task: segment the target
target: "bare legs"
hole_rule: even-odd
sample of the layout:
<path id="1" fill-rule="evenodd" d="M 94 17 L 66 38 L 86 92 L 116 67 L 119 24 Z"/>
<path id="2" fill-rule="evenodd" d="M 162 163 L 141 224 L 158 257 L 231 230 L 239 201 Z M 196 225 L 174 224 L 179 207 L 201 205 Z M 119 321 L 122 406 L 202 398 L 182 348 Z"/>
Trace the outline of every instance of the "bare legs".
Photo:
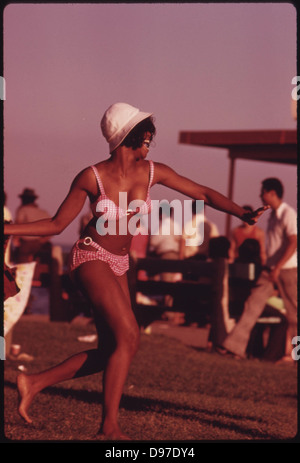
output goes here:
<path id="1" fill-rule="evenodd" d="M 21 399 L 18 413 L 28 422 L 32 422 L 28 415 L 28 409 L 35 395 L 44 388 L 65 380 L 98 372 L 103 370 L 103 410 L 100 431 L 106 439 L 125 439 L 126 437 L 121 431 L 118 424 L 118 413 L 120 401 L 131 362 L 137 350 L 139 342 L 139 329 L 131 308 L 126 274 L 117 278 L 106 264 L 100 261 L 92 261 L 84 264 L 77 269 L 77 275 L 84 293 L 88 296 L 93 305 L 95 313 L 95 319 L 99 340 L 99 349 L 92 350 L 76 354 L 57 366 L 38 374 L 29 376 L 22 374 L 18 376 L 18 387 Z"/>

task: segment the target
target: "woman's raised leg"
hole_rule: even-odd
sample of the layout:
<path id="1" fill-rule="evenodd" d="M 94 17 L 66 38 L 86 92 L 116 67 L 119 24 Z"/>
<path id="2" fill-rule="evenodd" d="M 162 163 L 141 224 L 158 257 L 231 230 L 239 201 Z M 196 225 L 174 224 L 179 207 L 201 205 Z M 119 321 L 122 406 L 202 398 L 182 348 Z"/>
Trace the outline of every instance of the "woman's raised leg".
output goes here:
<path id="1" fill-rule="evenodd" d="M 28 423 L 32 423 L 32 419 L 29 417 L 28 412 L 30 406 L 37 393 L 46 388 L 57 383 L 80 376 L 83 376 L 104 370 L 104 359 L 99 350 L 95 349 L 76 354 L 63 362 L 49 369 L 36 374 L 27 375 L 22 372 L 17 378 L 17 384 L 20 400 L 18 409 L 19 413 Z M 82 374 L 77 373 L 82 370 Z"/>

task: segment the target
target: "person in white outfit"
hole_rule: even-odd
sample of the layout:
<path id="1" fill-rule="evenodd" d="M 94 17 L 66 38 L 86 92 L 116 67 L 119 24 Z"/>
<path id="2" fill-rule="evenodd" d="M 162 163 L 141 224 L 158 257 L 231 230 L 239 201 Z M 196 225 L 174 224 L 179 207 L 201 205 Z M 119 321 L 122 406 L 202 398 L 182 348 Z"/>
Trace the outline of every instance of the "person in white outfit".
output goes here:
<path id="1" fill-rule="evenodd" d="M 241 318 L 220 347 L 219 352 L 225 354 L 232 353 L 244 358 L 252 329 L 263 311 L 267 301 L 274 293 L 274 289 L 278 288 L 280 296 L 283 300 L 289 325 L 289 334 L 293 339 L 297 334 L 297 218 L 296 211 L 282 200 L 283 196 L 283 184 L 276 178 L 268 178 L 262 181 L 261 198 L 264 204 L 272 207 L 268 222 L 267 231 L 267 258 L 266 265 L 245 304 Z"/>

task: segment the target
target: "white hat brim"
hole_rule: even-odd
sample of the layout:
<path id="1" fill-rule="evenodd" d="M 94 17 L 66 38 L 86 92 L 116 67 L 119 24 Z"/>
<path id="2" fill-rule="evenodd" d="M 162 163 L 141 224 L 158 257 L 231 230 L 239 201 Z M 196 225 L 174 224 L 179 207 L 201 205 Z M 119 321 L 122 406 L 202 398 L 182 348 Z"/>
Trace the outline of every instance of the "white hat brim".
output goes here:
<path id="1" fill-rule="evenodd" d="M 113 137 L 114 138 L 109 141 L 109 148 L 111 154 L 123 141 L 132 129 L 139 123 L 144 120 L 153 115 L 153 113 L 147 113 L 139 111 L 139 112 L 128 121 L 125 126 L 120 129 Z"/>

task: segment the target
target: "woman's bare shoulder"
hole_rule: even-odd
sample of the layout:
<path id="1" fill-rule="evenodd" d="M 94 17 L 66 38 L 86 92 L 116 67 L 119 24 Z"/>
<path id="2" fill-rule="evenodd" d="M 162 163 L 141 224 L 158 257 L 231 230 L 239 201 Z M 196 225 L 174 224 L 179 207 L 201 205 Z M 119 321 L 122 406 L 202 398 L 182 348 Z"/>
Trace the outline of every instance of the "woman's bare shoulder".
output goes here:
<path id="1" fill-rule="evenodd" d="M 91 165 L 82 169 L 75 177 L 72 183 L 72 187 L 76 187 L 80 189 L 84 190 L 88 193 L 90 193 L 94 194 L 97 190 L 97 185 L 96 181 L 95 174 L 92 168 L 92 165 Z M 94 165 L 95 165 L 97 169 L 98 169 L 96 164 L 92 164 Z"/>
<path id="2" fill-rule="evenodd" d="M 78 172 L 74 179 L 74 182 L 79 183 L 77 182 L 85 181 L 92 177 L 93 173 L 91 166 L 88 166 L 84 168 L 79 172 Z"/>
<path id="3" fill-rule="evenodd" d="M 158 174 L 160 175 L 158 176 L 166 176 L 174 171 L 172 168 L 165 164 L 160 162 L 155 161 L 154 164 L 154 172 Z"/>
<path id="4" fill-rule="evenodd" d="M 170 169 L 169 166 L 168 166 L 165 164 L 157 161 L 153 161 L 153 163 L 156 169 L 164 170 L 165 169 Z"/>

